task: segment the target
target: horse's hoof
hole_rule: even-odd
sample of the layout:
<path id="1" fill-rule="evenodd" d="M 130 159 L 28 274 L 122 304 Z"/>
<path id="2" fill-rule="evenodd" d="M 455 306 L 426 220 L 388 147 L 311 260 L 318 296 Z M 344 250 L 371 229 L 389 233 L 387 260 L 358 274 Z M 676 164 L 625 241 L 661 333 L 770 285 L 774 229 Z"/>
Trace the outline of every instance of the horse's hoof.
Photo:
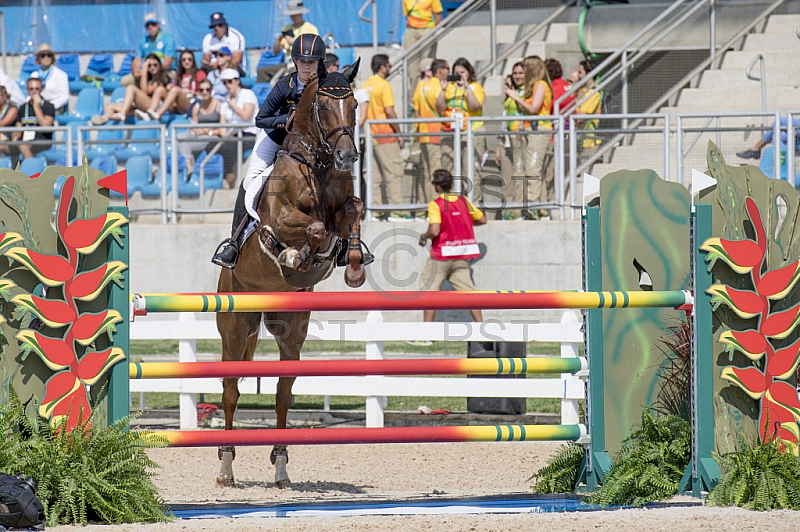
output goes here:
<path id="1" fill-rule="evenodd" d="M 361 286 L 365 283 L 366 279 L 366 272 L 364 268 L 361 268 L 357 271 L 352 270 L 350 266 L 348 266 L 345 271 L 344 276 L 345 283 L 351 288 L 357 288 Z M 359 273 L 361 274 L 357 276 L 352 275 Z"/>
<path id="2" fill-rule="evenodd" d="M 286 466 L 288 461 L 288 456 L 285 454 L 277 454 L 275 457 L 275 485 L 280 489 L 286 488 L 291 486 L 291 482 L 289 478 Z"/>
<path id="3" fill-rule="evenodd" d="M 296 269 L 303 262 L 300 258 L 299 253 L 296 249 L 291 248 L 287 248 L 279 254 L 278 259 L 279 264 L 281 264 L 292 269 Z"/>
<path id="4" fill-rule="evenodd" d="M 290 488 L 292 484 L 290 480 L 289 479 L 285 479 L 285 480 L 276 481 L 276 487 L 279 489 L 285 489 Z"/>
<path id="5" fill-rule="evenodd" d="M 234 451 L 218 451 L 221 464 L 220 470 L 216 478 L 217 485 L 223 487 L 232 487 L 235 483 L 232 467 L 232 463 L 234 458 Z"/>
<path id="6" fill-rule="evenodd" d="M 216 480 L 216 484 L 220 487 L 232 487 L 235 485 L 235 481 L 232 477 L 228 478 L 223 478 L 217 475 Z"/>

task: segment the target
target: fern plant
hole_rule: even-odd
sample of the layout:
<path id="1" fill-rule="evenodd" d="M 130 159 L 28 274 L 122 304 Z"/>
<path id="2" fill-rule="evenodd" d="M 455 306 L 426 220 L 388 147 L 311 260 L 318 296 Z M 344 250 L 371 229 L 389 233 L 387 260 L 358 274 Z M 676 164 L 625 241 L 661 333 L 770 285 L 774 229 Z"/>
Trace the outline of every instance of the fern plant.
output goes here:
<path id="1" fill-rule="evenodd" d="M 800 459 L 791 452 L 787 452 L 780 441 L 755 442 L 750 445 L 740 438 L 740 447 L 737 451 L 723 455 L 713 454 L 715 458 L 724 472 L 718 483 L 708 496 L 709 503 L 718 506 L 739 506 L 747 509 L 763 511 L 786 508 L 796 510 L 800 509 Z"/>
<path id="2" fill-rule="evenodd" d="M 575 488 L 579 471 L 580 465 L 585 455 L 585 451 L 582 445 L 571 443 L 560 446 L 555 456 L 546 465 L 531 476 L 528 480 L 536 479 L 536 484 L 531 488 L 537 493 L 563 493 L 572 492 Z"/>
<path id="3" fill-rule="evenodd" d="M 169 521 L 171 515 L 152 480 L 155 471 L 159 466 L 147 456 L 146 449 L 166 446 L 167 442 L 147 434 L 128 431 L 130 416 L 119 420 L 107 427 L 93 426 L 91 414 L 86 420 L 80 419 L 74 430 L 65 430 L 67 416 L 54 426 L 41 416 L 32 421 L 25 414 L 25 406 L 13 392 L 9 401 L 0 407 L 0 470 L 32 477 L 38 484 L 38 494 L 43 504 L 48 526 L 94 522 L 117 523 Z"/>
<path id="4" fill-rule="evenodd" d="M 588 502 L 604 506 L 613 505 L 640 505 L 670 497 L 677 492 L 679 482 L 688 464 L 691 454 L 691 432 L 690 423 L 674 415 L 654 417 L 650 409 L 646 407 L 642 411 L 641 427 L 623 441 L 621 450 L 615 463 L 601 488 L 589 497 Z"/>

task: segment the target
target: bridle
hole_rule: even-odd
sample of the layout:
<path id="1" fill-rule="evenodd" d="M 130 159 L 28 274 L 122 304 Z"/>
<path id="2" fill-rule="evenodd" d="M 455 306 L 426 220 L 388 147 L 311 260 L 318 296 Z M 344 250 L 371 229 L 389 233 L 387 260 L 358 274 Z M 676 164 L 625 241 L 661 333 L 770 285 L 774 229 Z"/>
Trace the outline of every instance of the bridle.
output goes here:
<path id="1" fill-rule="evenodd" d="M 311 105 L 315 123 L 317 130 L 321 147 L 315 149 L 315 151 L 321 151 L 330 157 L 340 141 L 345 136 L 349 137 L 354 151 L 356 152 L 356 157 L 360 156 L 356 147 L 353 129 L 348 125 L 339 125 L 326 133 L 323 127 L 319 115 L 319 94 L 321 93 L 325 96 L 334 99 L 340 100 L 354 97 L 352 89 L 348 87 L 325 87 L 317 89 L 314 99 Z M 331 146 L 329 142 L 330 138 L 338 132 L 342 132 Z M 329 91 L 346 91 L 338 95 Z"/>

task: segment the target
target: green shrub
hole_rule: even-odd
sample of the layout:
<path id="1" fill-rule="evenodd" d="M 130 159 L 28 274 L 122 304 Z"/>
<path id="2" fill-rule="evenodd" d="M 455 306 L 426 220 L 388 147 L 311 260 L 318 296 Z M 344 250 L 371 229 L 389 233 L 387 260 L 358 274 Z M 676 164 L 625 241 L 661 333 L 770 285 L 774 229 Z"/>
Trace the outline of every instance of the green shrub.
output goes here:
<path id="1" fill-rule="evenodd" d="M 12 390 L 9 402 L 0 407 L 0 471 L 31 476 L 38 484 L 38 494 L 44 506 L 48 526 L 67 524 L 85 524 L 89 522 L 122 523 L 168 521 L 171 515 L 152 480 L 153 470 L 160 467 L 147 456 L 146 449 L 167 446 L 166 441 L 147 434 L 128 431 L 130 417 L 124 418 L 107 427 L 91 427 L 92 416 L 73 431 L 61 430 L 61 424 L 50 425 L 44 417 L 31 421 L 25 414 L 26 407 Z"/>
<path id="2" fill-rule="evenodd" d="M 582 445 L 571 443 L 560 446 L 555 456 L 550 460 L 546 466 L 538 470 L 529 480 L 536 479 L 536 484 L 531 488 L 537 493 L 565 493 L 574 491 L 581 463 L 585 455 L 585 451 Z"/>
<path id="3" fill-rule="evenodd" d="M 723 455 L 713 454 L 715 458 L 724 472 L 717 485 L 709 494 L 708 501 L 711 505 L 724 506 L 739 506 L 747 509 L 763 511 L 786 508 L 800 510 L 800 459 L 789 451 L 785 451 L 780 442 L 771 442 L 747 444 L 741 439 L 739 450 Z"/>
<path id="4" fill-rule="evenodd" d="M 674 415 L 654 417 L 649 408 L 645 408 L 642 413 L 641 427 L 622 442 L 622 447 L 615 464 L 599 490 L 589 497 L 588 502 L 604 506 L 611 505 L 641 505 L 673 496 L 677 491 L 680 480 L 689 462 L 691 454 L 691 436 L 690 423 Z"/>

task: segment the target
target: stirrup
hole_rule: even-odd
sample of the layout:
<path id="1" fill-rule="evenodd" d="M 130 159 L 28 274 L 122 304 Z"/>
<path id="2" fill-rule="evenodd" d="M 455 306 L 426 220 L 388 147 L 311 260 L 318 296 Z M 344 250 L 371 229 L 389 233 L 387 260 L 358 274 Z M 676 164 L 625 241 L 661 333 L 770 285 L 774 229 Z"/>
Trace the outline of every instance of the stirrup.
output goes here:
<path id="1" fill-rule="evenodd" d="M 236 242 L 229 238 L 227 238 L 219 244 L 211 261 L 214 264 L 229 269 L 234 269 L 239 257 L 239 248 Z M 233 258 L 229 261 L 224 260 L 221 254 L 229 248 L 232 248 L 234 252 Z"/>
<path id="2" fill-rule="evenodd" d="M 341 248 L 337 256 L 337 260 L 336 267 L 344 267 L 348 265 L 347 259 L 349 252 L 354 249 L 360 249 L 362 252 L 362 258 L 360 264 L 364 266 L 371 264 L 376 259 L 370 251 L 366 244 L 358 236 L 359 244 L 358 248 L 349 246 L 349 237 L 347 240 L 342 239 L 341 244 Z"/>

